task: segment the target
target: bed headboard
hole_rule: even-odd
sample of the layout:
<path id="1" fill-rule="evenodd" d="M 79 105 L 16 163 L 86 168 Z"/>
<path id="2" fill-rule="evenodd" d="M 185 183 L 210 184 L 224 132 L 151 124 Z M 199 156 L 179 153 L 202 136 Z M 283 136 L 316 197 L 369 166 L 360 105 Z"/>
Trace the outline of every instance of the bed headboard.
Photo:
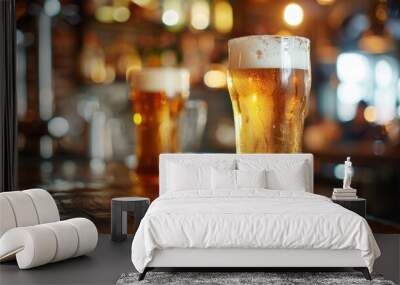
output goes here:
<path id="1" fill-rule="evenodd" d="M 313 155 L 308 153 L 290 154 L 236 154 L 232 153 L 228 154 L 219 153 L 209 154 L 180 153 L 167 153 L 160 155 L 159 166 L 159 195 L 164 194 L 167 190 L 166 186 L 167 184 L 167 165 L 168 161 L 175 161 L 180 160 L 189 161 L 197 164 L 198 163 L 205 162 L 230 161 L 236 165 L 236 160 L 260 160 L 278 161 L 283 160 L 288 161 L 299 162 L 304 161 L 306 165 L 308 180 L 306 191 L 313 193 Z"/>

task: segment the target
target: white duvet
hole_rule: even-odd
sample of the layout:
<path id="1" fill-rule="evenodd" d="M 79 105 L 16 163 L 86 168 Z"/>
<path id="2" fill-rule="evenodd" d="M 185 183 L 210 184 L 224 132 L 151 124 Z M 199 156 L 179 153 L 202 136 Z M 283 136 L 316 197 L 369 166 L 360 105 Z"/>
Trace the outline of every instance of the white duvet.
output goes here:
<path id="1" fill-rule="evenodd" d="M 155 200 L 141 222 L 132 244 L 132 261 L 136 269 L 141 273 L 152 258 L 155 249 L 176 248 L 259 248 L 344 249 L 359 249 L 367 267 L 372 272 L 374 260 L 380 255 L 380 251 L 365 219 L 354 213 L 332 202 L 328 198 L 318 195 L 305 192 L 250 189 L 231 192 L 219 192 L 218 196 L 194 191 L 174 192 L 165 194 Z"/>

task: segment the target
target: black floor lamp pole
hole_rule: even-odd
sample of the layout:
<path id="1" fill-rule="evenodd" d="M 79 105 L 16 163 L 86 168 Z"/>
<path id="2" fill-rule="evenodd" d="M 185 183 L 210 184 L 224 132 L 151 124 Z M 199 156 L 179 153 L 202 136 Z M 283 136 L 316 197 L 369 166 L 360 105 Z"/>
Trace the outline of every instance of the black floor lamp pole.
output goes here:
<path id="1" fill-rule="evenodd" d="M 15 42 L 16 29 L 15 0 L 0 0 L 0 117 L 0 192 L 5 191 L 11 191 L 16 190 L 17 186 L 17 111 L 16 106 L 17 102 L 16 93 L 16 71 Z"/>

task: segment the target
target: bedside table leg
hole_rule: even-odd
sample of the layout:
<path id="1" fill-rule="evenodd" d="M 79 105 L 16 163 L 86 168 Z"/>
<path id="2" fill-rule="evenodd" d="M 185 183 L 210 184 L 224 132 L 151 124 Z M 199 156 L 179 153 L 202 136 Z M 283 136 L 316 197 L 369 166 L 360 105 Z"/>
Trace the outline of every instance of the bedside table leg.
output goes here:
<path id="1" fill-rule="evenodd" d="M 372 280 L 371 276 L 367 267 L 357 267 L 353 269 L 356 269 L 354 270 L 360 271 L 362 272 L 366 280 Z"/>
<path id="2" fill-rule="evenodd" d="M 123 204 L 121 203 L 112 203 L 111 208 L 111 232 L 112 240 L 115 241 L 124 241 L 127 237 L 127 214 L 126 210 L 123 209 Z"/>
<path id="3" fill-rule="evenodd" d="M 138 281 L 142 281 L 145 277 L 146 274 L 148 270 L 146 267 L 143 272 L 139 274 Z"/>

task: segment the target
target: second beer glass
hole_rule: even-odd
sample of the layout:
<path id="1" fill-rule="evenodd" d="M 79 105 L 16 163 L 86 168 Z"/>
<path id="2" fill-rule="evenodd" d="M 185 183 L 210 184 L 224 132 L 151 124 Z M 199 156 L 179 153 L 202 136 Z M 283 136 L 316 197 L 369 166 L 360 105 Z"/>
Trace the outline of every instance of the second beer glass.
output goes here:
<path id="1" fill-rule="evenodd" d="M 241 153 L 285 153 L 300 152 L 301 148 L 304 119 L 307 111 L 311 80 L 310 55 L 309 57 L 310 43 L 307 38 L 292 36 L 250 36 L 233 39 L 229 41 L 229 58 L 228 87 L 233 107 L 236 137 L 236 152 Z"/>
<path id="2" fill-rule="evenodd" d="M 190 83 L 188 70 L 177 68 L 147 68 L 141 70 L 131 71 L 127 73 L 128 81 L 131 87 L 131 96 L 133 107 L 133 121 L 135 125 L 135 150 L 137 161 L 137 166 L 135 172 L 136 176 L 140 182 L 153 184 L 158 182 L 158 168 L 159 154 L 165 152 L 176 152 L 180 151 L 178 133 L 178 128 L 179 116 L 189 94 L 189 89 Z"/>

